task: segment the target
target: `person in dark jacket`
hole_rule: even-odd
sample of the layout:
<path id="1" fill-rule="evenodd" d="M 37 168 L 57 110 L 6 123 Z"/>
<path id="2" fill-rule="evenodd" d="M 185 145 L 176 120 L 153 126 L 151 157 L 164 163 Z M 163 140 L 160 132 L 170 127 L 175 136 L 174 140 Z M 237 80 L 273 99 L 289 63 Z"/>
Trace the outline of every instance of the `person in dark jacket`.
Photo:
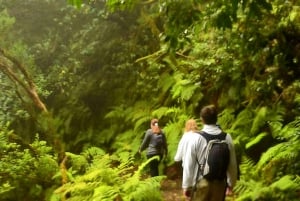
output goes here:
<path id="1" fill-rule="evenodd" d="M 151 128 L 146 131 L 145 134 L 144 138 L 140 147 L 139 150 L 140 153 L 146 149 L 147 147 L 147 158 L 149 159 L 156 156 L 160 156 L 159 157 L 158 161 L 157 159 L 152 160 L 149 164 L 150 168 L 150 173 L 152 177 L 160 175 L 159 174 L 159 164 L 163 157 L 167 155 L 168 151 L 166 137 L 163 131 L 159 126 L 158 123 L 158 119 L 152 119 L 150 124 Z"/>

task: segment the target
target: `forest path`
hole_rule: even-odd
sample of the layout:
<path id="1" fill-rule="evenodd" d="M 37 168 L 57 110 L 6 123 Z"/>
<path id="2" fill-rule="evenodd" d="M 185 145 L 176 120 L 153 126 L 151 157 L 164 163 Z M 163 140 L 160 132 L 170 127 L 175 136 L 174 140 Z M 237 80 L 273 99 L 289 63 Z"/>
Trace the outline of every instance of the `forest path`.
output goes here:
<path id="1" fill-rule="evenodd" d="M 174 180 L 168 179 L 164 180 L 163 180 L 161 188 L 163 199 L 165 201 L 183 201 L 184 199 L 183 194 L 182 196 L 181 179 L 176 179 Z"/>
<path id="2" fill-rule="evenodd" d="M 185 201 L 184 197 L 182 194 L 181 181 L 183 180 L 179 179 L 164 179 L 162 183 L 161 188 L 163 199 L 163 201 Z M 225 200 L 226 201 L 233 201 L 236 199 L 234 195 L 232 196 L 227 196 Z"/>

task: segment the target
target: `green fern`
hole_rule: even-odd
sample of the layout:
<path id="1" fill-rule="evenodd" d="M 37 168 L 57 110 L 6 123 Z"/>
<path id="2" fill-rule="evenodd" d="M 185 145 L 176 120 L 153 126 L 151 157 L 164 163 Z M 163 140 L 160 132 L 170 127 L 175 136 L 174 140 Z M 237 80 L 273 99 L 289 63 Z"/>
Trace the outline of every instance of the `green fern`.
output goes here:
<path id="1" fill-rule="evenodd" d="M 255 137 L 255 138 L 246 144 L 245 148 L 248 149 L 260 142 L 262 139 L 268 135 L 266 132 L 262 132 L 264 133 L 261 133 Z"/>
<path id="2" fill-rule="evenodd" d="M 239 181 L 237 185 L 234 190 L 238 195 L 236 201 L 254 201 L 253 197 L 257 196 L 254 194 L 258 192 L 263 188 L 264 185 L 260 182 L 258 182 L 252 179 L 248 179 L 250 180 L 243 180 Z"/>
<path id="3" fill-rule="evenodd" d="M 287 151 L 288 147 L 288 143 L 280 143 L 268 149 L 261 157 L 257 165 L 258 171 L 259 171 L 266 166 L 266 164 L 270 163 L 270 161 L 279 159 L 279 158 L 283 157 L 287 157 L 287 155 L 286 154 L 290 153 Z"/>
<path id="4" fill-rule="evenodd" d="M 169 117 L 173 119 L 176 119 L 181 113 L 182 115 L 182 110 L 180 108 L 174 107 L 161 107 L 157 109 L 152 112 L 152 115 L 155 116 L 160 119 L 165 116 Z"/>
<path id="5" fill-rule="evenodd" d="M 3 125 L 0 131 L 0 136 L 1 140 L 0 147 L 0 156 L 1 160 L 0 167 L 0 184 L 0 200 L 21 200 L 27 197 L 33 200 L 41 200 L 45 195 L 46 186 L 50 186 L 56 183 L 51 179 L 59 169 L 56 156 L 53 153 L 53 149 L 47 145 L 45 141 L 40 141 L 38 135 L 33 143 L 27 144 L 13 132 Z M 10 142 L 11 139 L 17 142 Z"/>
<path id="6" fill-rule="evenodd" d="M 299 144 L 300 139 L 299 134 L 300 130 L 298 126 L 300 122 L 298 118 L 296 120 L 288 124 L 281 129 L 281 124 L 277 123 L 270 123 L 273 132 L 273 136 L 275 136 L 279 139 L 284 141 L 270 148 L 261 156 L 260 160 L 257 165 L 257 170 L 260 171 L 264 169 L 267 173 L 270 169 L 277 170 L 277 173 L 280 168 L 285 168 L 289 164 L 297 164 L 297 160 L 298 160 L 300 156 L 299 151 L 300 151 Z M 275 161 L 278 165 L 274 167 Z"/>
<path id="7" fill-rule="evenodd" d="M 252 136 L 257 134 L 262 126 L 264 126 L 266 123 L 267 111 L 269 110 L 265 107 L 260 107 L 262 108 L 259 108 L 257 113 L 256 114 L 254 119 L 253 120 L 252 126 L 250 132 Z"/>
<path id="8" fill-rule="evenodd" d="M 146 101 L 138 101 L 134 104 L 133 109 L 133 113 L 132 111 L 131 115 L 128 115 L 129 119 L 129 122 L 134 122 L 134 130 L 137 131 L 144 130 L 143 126 L 146 124 L 147 125 L 149 125 L 149 123 L 152 117 L 151 112 L 151 105 Z"/>
<path id="9" fill-rule="evenodd" d="M 91 200 L 94 201 L 109 201 L 116 200 L 116 197 L 118 197 L 119 193 L 118 189 L 113 186 L 102 185 L 94 189 L 94 192 Z"/>
<path id="10" fill-rule="evenodd" d="M 163 72 L 165 73 L 162 73 L 158 82 L 158 84 L 161 88 L 162 92 L 162 94 L 166 93 L 167 91 L 171 89 L 175 82 L 175 81 L 174 77 L 167 72 Z"/>
<path id="11" fill-rule="evenodd" d="M 297 178 L 296 178 L 293 176 L 289 175 L 285 175 L 285 176 L 281 178 L 277 181 L 273 183 L 272 183 L 271 187 L 276 189 L 280 189 L 282 191 L 296 191 L 300 190 L 300 181 L 299 177 Z"/>
<path id="12" fill-rule="evenodd" d="M 222 111 L 221 111 L 218 117 L 218 123 L 223 126 L 222 127 L 224 130 L 229 129 L 233 123 L 235 119 L 234 113 L 234 109 L 232 108 L 226 108 Z"/>
<path id="13" fill-rule="evenodd" d="M 298 196 L 296 192 L 299 191 L 299 178 L 295 175 L 299 174 L 299 170 L 300 166 L 299 162 L 300 156 L 299 139 L 299 118 L 296 118 L 295 121 L 291 122 L 283 127 L 280 122 L 270 122 L 269 124 L 271 129 L 272 135 L 281 140 L 281 142 L 271 147 L 265 152 L 261 156 L 257 164 L 248 159 L 244 158 L 240 166 L 241 174 L 241 178 L 238 182 L 235 190 L 239 195 L 237 201 L 272 200 L 297 200 Z M 259 134 L 254 141 L 249 141 L 246 147 L 250 147 L 260 141 L 261 136 Z"/>
<path id="14" fill-rule="evenodd" d="M 141 116 L 137 119 L 136 119 L 134 127 L 134 131 L 136 132 L 140 132 L 141 130 L 145 130 L 144 125 L 147 124 L 145 125 L 149 124 L 151 118 L 150 115 L 149 116 L 146 112 L 144 115 L 145 116 Z"/>
<path id="15" fill-rule="evenodd" d="M 250 108 L 246 108 L 240 112 L 236 118 L 236 120 L 232 125 L 231 129 L 234 130 L 236 130 L 242 133 L 249 133 L 250 135 L 250 131 L 253 117 L 254 117 L 254 114 Z"/>
<path id="16" fill-rule="evenodd" d="M 289 200 L 294 201 L 298 200 L 297 190 L 298 191 L 300 190 L 299 179 L 292 179 L 294 178 L 288 175 L 275 182 L 270 186 L 267 186 L 260 182 L 252 181 L 254 180 L 244 181 L 243 184 L 246 185 L 248 190 L 243 192 L 244 193 L 235 200 L 239 201 L 254 201 L 261 200 L 265 201 L 272 200 Z"/>
<path id="17" fill-rule="evenodd" d="M 159 189 L 161 180 L 166 177 L 164 176 L 152 177 L 148 178 L 145 180 L 141 180 L 142 175 L 144 171 L 144 170 L 151 161 L 159 159 L 159 156 L 157 156 L 149 159 L 145 162 L 140 165 L 138 169 L 134 173 L 127 181 L 124 185 L 124 192 L 126 192 L 123 197 L 124 197 L 124 200 L 129 200 L 127 201 L 134 200 L 146 201 L 157 200 L 157 201 L 161 200 L 161 195 Z M 144 193 L 147 192 L 147 194 Z"/>
<path id="18" fill-rule="evenodd" d="M 103 151 L 101 148 L 95 147 L 91 147 L 83 151 L 82 155 L 86 157 L 87 159 L 92 158 L 96 157 L 94 156 L 100 156 L 98 155 L 102 156 L 100 155 L 105 155 L 104 149 Z"/>
<path id="19" fill-rule="evenodd" d="M 125 194 L 123 198 L 124 200 L 125 201 L 132 201 L 130 200 L 139 201 L 162 201 L 162 199 L 160 191 L 160 183 L 163 178 L 166 178 L 162 176 L 158 176 L 160 177 L 156 177 L 148 178 L 147 180 L 139 182 L 139 184 L 135 186 L 134 184 L 133 188 L 136 189 L 132 191 L 128 194 Z"/>
<path id="20" fill-rule="evenodd" d="M 281 129 L 279 128 L 273 134 L 277 139 L 282 140 L 290 140 L 288 141 L 300 140 L 299 134 L 300 130 L 300 116 L 293 121 L 287 124 L 282 128 Z M 273 130 L 275 131 L 275 129 Z"/>
<path id="21" fill-rule="evenodd" d="M 105 115 L 105 118 L 108 119 L 114 119 L 114 118 L 118 119 L 123 118 L 125 117 L 124 112 L 124 105 L 119 105 L 121 106 L 116 106 L 109 112 Z"/>
<path id="22" fill-rule="evenodd" d="M 245 156 L 243 156 L 241 163 L 239 167 L 240 167 L 240 174 L 244 177 L 245 177 L 246 180 L 251 178 L 253 177 L 252 173 L 253 173 L 255 169 L 255 165 L 256 165 L 254 161 L 252 159 L 248 158 Z"/>
<path id="23" fill-rule="evenodd" d="M 151 161 L 158 158 L 152 158 L 140 165 L 136 171 L 134 171 L 134 157 L 129 153 L 121 156 L 122 160 L 120 160 L 120 155 L 104 155 L 94 156 L 92 162 L 87 169 L 86 173 L 74 175 L 74 180 L 58 188 L 55 192 L 52 197 L 53 200 L 57 199 L 59 195 L 64 197 L 71 201 L 84 200 L 105 200 L 109 201 L 117 199 L 121 199 L 125 201 L 146 200 L 161 200 L 161 194 L 159 189 L 161 180 L 166 177 L 163 176 L 143 179 L 144 170 Z M 70 156 L 74 158 L 74 155 Z"/>

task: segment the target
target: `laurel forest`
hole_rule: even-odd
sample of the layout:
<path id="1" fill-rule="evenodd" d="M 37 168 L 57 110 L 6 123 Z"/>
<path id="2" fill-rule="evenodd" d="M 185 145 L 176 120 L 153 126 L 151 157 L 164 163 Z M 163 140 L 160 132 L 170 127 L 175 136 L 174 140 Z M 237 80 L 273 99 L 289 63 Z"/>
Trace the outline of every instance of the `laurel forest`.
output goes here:
<path id="1" fill-rule="evenodd" d="M 162 182 L 180 179 L 182 173 L 173 159 L 187 119 L 195 118 L 201 127 L 199 113 L 202 106 L 215 103 L 219 110 L 218 122 L 224 130 L 233 136 L 239 167 L 239 178 L 234 190 L 234 195 L 225 199 L 229 201 L 295 201 L 300 199 L 300 6 L 297 0 L 233 0 L 229 1 L 215 0 L 201 1 L 193 0 L 127 0 L 58 0 L 0 0 L 0 160 L 0 201 L 31 201 L 36 200 L 55 201 L 96 200 L 119 201 L 153 201 L 168 200 L 164 195 Z M 152 117 L 158 118 L 167 138 L 169 153 L 160 165 L 161 176 L 149 178 L 147 157 L 137 152 Z M 174 200 L 182 200 L 180 187 Z"/>

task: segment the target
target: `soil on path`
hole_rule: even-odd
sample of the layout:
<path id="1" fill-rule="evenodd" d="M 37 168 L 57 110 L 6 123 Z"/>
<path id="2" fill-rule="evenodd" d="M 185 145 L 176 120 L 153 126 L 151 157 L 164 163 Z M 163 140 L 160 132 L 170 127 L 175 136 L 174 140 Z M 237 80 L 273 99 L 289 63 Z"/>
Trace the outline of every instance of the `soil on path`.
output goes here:
<path id="1" fill-rule="evenodd" d="M 163 181 L 161 187 L 163 198 L 164 201 L 184 201 L 184 198 L 182 194 L 181 181 L 181 179 L 177 179 L 171 180 L 172 179 L 167 179 Z"/>
<path id="2" fill-rule="evenodd" d="M 162 182 L 161 188 L 163 199 L 163 201 L 186 201 L 183 195 L 182 194 L 181 181 L 180 177 L 179 179 L 167 179 Z M 231 196 L 227 196 L 225 200 L 226 201 L 233 201 L 235 200 L 235 196 L 233 195 Z"/>

